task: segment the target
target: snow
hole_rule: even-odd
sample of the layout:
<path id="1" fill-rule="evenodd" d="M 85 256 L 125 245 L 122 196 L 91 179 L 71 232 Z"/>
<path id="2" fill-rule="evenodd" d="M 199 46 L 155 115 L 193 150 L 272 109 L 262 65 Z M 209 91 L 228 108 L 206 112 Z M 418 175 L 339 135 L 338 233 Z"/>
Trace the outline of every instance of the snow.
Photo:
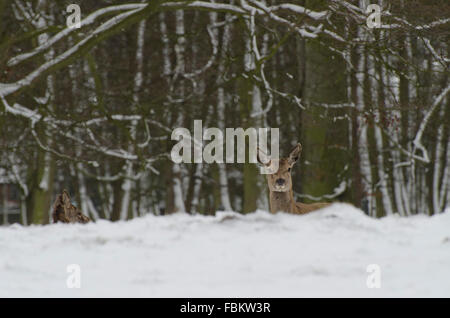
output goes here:
<path id="1" fill-rule="evenodd" d="M 64 224 L 24 227 L 17 225 L 0 228 L 0 297 L 48 297 L 52 296 L 69 297 L 133 297 L 313 297 L 317 296 L 362 297 L 450 297 L 450 211 L 431 217 L 422 215 L 405 218 L 391 216 L 381 219 L 373 219 L 366 216 L 359 210 L 347 204 L 335 204 L 326 209 L 304 216 L 281 213 L 274 215 L 261 211 L 246 215 L 229 212 L 218 212 L 216 216 L 191 216 L 181 213 L 169 216 L 147 216 L 129 221 L 112 222 L 102 221 L 85 225 L 68 225 Z M 72 264 L 78 264 L 80 268 L 81 288 L 67 288 L 66 282 L 70 275 L 66 268 Z M 367 288 L 366 281 L 370 274 L 366 270 L 370 264 L 379 264 L 381 288 Z"/>

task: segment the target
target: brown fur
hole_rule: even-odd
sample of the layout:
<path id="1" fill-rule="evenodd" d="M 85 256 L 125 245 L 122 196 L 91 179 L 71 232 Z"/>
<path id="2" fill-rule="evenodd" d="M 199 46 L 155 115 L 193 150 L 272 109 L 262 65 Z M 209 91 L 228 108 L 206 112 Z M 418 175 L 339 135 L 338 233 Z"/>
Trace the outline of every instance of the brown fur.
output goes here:
<path id="1" fill-rule="evenodd" d="M 60 222 L 65 223 L 87 223 L 91 221 L 89 217 L 86 216 L 79 210 L 73 205 L 71 204 L 70 197 L 67 191 L 65 189 L 61 195 L 58 195 L 53 205 L 53 212 L 52 214 L 54 223 Z"/>
<path id="2" fill-rule="evenodd" d="M 280 211 L 296 214 L 303 214 L 318 210 L 330 205 L 330 203 L 317 203 L 307 204 L 295 201 L 293 195 L 292 184 L 291 169 L 299 157 L 302 149 L 301 145 L 299 143 L 291 152 L 288 158 L 282 158 L 278 160 L 278 168 L 277 172 L 267 175 L 267 179 L 270 193 L 269 197 L 270 203 L 270 210 L 272 214 Z M 277 180 L 281 180 L 285 181 L 282 186 L 277 184 Z M 265 163 L 266 166 L 270 166 L 275 159 Z M 258 161 L 262 164 L 264 164 L 260 157 L 259 151 L 258 153 Z"/>

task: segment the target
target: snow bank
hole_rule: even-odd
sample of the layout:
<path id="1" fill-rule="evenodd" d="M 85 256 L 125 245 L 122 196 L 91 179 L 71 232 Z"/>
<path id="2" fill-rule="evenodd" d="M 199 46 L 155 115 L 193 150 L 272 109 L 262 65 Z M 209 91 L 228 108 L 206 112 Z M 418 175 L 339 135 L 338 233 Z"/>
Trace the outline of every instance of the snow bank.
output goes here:
<path id="1" fill-rule="evenodd" d="M 280 214 L 274 215 L 261 211 L 245 216 L 229 212 L 218 213 L 216 217 L 176 215 L 161 217 L 149 216 L 131 221 L 114 223 L 105 221 L 84 225 L 58 225 L 24 227 L 16 225 L 0 228 L 0 297 L 25 296 L 47 297 L 51 296 L 72 297 L 117 296 L 132 297 L 295 297 L 336 296 L 379 297 L 383 296 L 428 297 L 450 297 L 450 211 L 433 217 L 419 216 L 403 218 L 393 216 L 379 220 L 368 218 L 359 210 L 349 205 L 336 204 L 319 212 L 303 216 Z M 381 289 L 369 289 L 366 284 L 369 273 L 365 270 L 369 264 L 379 264 Z M 71 274 L 66 271 L 69 264 L 80 265 L 81 288 L 67 288 L 66 281 Z"/>

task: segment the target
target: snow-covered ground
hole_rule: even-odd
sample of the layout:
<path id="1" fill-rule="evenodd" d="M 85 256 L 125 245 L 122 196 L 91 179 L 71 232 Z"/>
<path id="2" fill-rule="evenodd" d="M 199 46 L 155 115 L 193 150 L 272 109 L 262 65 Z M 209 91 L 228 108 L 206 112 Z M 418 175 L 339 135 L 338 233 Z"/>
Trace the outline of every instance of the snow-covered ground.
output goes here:
<path id="1" fill-rule="evenodd" d="M 16 225 L 0 228 L 0 297 L 45 297 L 49 296 L 78 297 L 112 296 L 137 297 L 295 297 L 336 296 L 379 297 L 383 296 L 450 297 L 450 211 L 433 217 L 421 216 L 402 218 L 393 216 L 378 220 L 367 217 L 358 209 L 344 204 L 336 204 L 322 211 L 303 216 L 281 214 L 273 215 L 262 211 L 245 216 L 233 213 L 219 213 L 214 217 L 178 215 L 160 217 L 150 216 L 125 222 L 100 221 L 94 224 L 80 225 L 53 225 L 24 227 Z M 380 288 L 367 288 L 368 275 L 367 268 L 369 264 L 377 264 L 380 269 Z M 80 288 L 68 288 L 66 282 L 77 275 L 66 271 L 69 264 L 79 264 L 81 284 Z"/>

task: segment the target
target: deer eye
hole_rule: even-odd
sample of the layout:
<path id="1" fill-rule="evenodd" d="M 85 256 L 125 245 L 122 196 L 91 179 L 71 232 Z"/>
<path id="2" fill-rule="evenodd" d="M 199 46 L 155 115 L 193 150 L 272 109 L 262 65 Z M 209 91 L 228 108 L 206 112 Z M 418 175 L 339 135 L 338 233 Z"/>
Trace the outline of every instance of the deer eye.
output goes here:
<path id="1" fill-rule="evenodd" d="M 288 172 L 292 171 L 291 170 L 291 168 L 288 168 Z"/>

